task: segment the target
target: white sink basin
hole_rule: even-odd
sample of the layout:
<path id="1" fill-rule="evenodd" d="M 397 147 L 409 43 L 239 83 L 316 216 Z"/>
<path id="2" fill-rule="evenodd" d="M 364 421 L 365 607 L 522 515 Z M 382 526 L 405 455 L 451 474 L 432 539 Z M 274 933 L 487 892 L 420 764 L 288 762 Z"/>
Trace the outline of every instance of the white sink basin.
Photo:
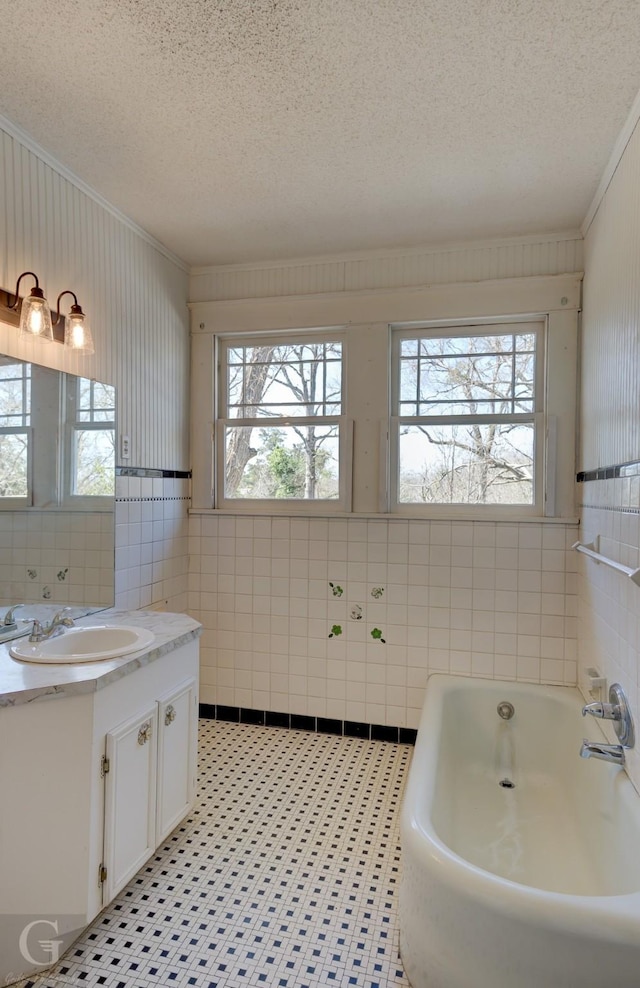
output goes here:
<path id="1" fill-rule="evenodd" d="M 122 656 L 146 648 L 155 639 L 152 632 L 142 628 L 123 626 L 99 625 L 100 626 L 78 627 L 67 630 L 56 636 L 38 643 L 22 642 L 11 647 L 9 652 L 14 658 L 29 662 L 42 663 L 74 663 L 99 661 Z"/>

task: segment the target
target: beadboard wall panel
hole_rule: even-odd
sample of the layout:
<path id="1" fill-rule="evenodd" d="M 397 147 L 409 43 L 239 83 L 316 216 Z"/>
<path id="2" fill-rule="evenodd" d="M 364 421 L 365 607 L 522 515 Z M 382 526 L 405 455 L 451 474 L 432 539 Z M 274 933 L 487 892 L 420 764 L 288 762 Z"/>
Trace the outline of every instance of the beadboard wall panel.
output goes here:
<path id="1" fill-rule="evenodd" d="M 640 459 L 640 184 L 640 131 L 636 127 L 586 234 L 582 353 L 579 462 L 582 470 L 591 471 Z M 596 668 L 609 683 L 619 681 L 627 693 L 636 724 L 640 715 L 640 654 L 638 614 L 640 589 L 625 576 L 580 555 L 579 563 L 578 680 L 586 694 L 589 668 Z M 597 539 L 602 553 L 635 569 L 640 563 L 640 475 L 588 480 L 578 485 L 581 519 L 580 540 L 587 543 Z M 637 748 L 628 753 L 627 770 L 640 792 L 640 754 Z M 604 725 L 610 741 L 616 741 L 612 731 Z"/>
<path id="2" fill-rule="evenodd" d="M 71 180 L 47 155 L 0 127 L 0 285 L 12 292 L 20 272 L 34 270 L 52 306 L 61 290 L 73 289 L 92 324 L 96 349 L 94 357 L 74 356 L 57 344 L 22 343 L 15 328 L 0 323 L 0 351 L 57 369 L 116 384 L 118 397 L 118 432 L 130 437 L 130 466 L 186 471 L 190 466 L 188 425 L 189 343 L 186 269 L 134 225 Z M 115 605 L 126 608 L 150 607 L 171 610 L 186 609 L 188 480 L 118 478 L 116 504 Z M 113 602 L 113 547 L 110 562 L 102 603 Z M 68 601 L 78 602 L 79 591 L 69 587 Z M 17 588 L 11 599 L 21 599 Z M 32 287 L 30 279 L 20 289 Z"/>
<path id="3" fill-rule="evenodd" d="M 13 292 L 18 274 L 28 269 L 36 272 L 52 306 L 61 290 L 72 289 L 90 320 L 97 350 L 92 357 L 73 357 L 57 345 L 21 344 L 14 329 L 0 327 L 0 350 L 59 369 L 113 383 L 118 389 L 118 431 L 130 437 L 130 463 L 140 466 L 182 470 L 188 468 L 188 402 L 189 348 L 186 271 L 14 137 L 0 128 L 0 286 Z M 66 297 L 62 305 L 66 312 L 70 297 Z M 32 285 L 30 278 L 21 289 Z"/>
<path id="4" fill-rule="evenodd" d="M 640 184 L 637 179 L 640 168 L 640 128 L 636 127 L 611 183 L 602 201 L 586 237 L 586 273 L 584 285 L 581 433 L 580 466 L 584 470 L 640 458 L 640 417 L 638 413 L 640 394 Z"/>
<path id="5" fill-rule="evenodd" d="M 531 237 L 433 249 L 416 249 L 383 253 L 377 252 L 354 256 L 260 265 L 236 265 L 193 269 L 190 280 L 190 298 L 192 302 L 317 294 L 441 284 L 577 272 L 582 270 L 582 238 L 578 232 L 551 236 Z"/>

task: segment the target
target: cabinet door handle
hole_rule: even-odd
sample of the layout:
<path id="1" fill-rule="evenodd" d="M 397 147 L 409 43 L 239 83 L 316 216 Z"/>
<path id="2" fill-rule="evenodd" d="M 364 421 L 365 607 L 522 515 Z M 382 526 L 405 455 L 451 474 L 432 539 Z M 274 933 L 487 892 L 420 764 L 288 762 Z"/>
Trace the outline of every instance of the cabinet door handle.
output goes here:
<path id="1" fill-rule="evenodd" d="M 152 729 L 151 721 L 148 721 L 140 727 L 137 740 L 139 745 L 144 745 L 149 741 L 152 732 L 151 727 Z"/>
<path id="2" fill-rule="evenodd" d="M 176 719 L 176 712 L 174 706 L 170 703 L 165 710 L 165 725 L 168 726 Z"/>

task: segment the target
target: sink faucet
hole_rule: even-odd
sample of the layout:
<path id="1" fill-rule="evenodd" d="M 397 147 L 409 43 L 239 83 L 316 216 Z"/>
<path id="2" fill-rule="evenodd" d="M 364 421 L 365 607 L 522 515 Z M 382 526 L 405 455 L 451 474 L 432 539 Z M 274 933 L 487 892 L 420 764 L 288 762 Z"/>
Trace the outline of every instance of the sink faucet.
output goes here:
<path id="1" fill-rule="evenodd" d="M 623 745 L 604 744 L 596 742 L 591 742 L 584 738 L 580 751 L 581 758 L 595 758 L 621 765 L 625 765 L 625 753 Z"/>
<path id="2" fill-rule="evenodd" d="M 70 610 L 66 606 L 55 614 L 50 624 L 43 627 L 40 621 L 34 620 L 32 631 L 29 637 L 28 641 L 32 643 L 38 643 L 60 634 L 63 633 L 65 627 L 74 627 L 75 623 L 71 617 L 65 616 L 65 611 Z"/>
<path id="3" fill-rule="evenodd" d="M 13 630 L 17 628 L 16 622 L 14 618 L 14 613 L 17 608 L 24 606 L 23 604 L 15 604 L 6 612 L 4 618 L 3 622 L 3 626 L 4 631 Z"/>

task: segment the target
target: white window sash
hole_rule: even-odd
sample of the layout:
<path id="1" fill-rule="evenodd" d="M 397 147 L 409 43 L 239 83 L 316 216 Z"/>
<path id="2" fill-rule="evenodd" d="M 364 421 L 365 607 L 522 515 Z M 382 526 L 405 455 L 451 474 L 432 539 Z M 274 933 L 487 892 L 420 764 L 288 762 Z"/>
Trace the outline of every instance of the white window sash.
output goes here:
<path id="1" fill-rule="evenodd" d="M 33 426 L 4 426 L 0 427 L 0 434 L 5 435 L 21 435 L 26 436 L 27 442 L 27 494 L 23 497 L 18 496 L 0 498 L 0 510 L 19 510 L 33 505 Z"/>
<path id="2" fill-rule="evenodd" d="M 312 330 L 303 329 L 278 333 L 223 336 L 218 338 L 217 378 L 214 382 L 217 414 L 213 430 L 213 466 L 212 489 L 214 508 L 254 514 L 262 512 L 291 514 L 297 511 L 307 514 L 326 514 L 351 511 L 352 499 L 353 424 L 345 415 L 306 415 L 230 417 L 228 413 L 228 349 L 257 345 L 261 347 L 331 343 L 341 343 L 341 392 L 338 401 L 344 413 L 346 370 L 346 339 L 343 327 L 335 328 L 326 327 Z M 334 499 L 277 498 L 227 498 L 225 494 L 226 467 L 225 458 L 225 437 L 227 428 L 251 427 L 256 428 L 284 428 L 310 426 L 322 427 L 338 425 L 338 497 Z"/>
<path id="3" fill-rule="evenodd" d="M 214 430 L 214 462 L 215 466 L 214 489 L 218 494 L 214 507 L 223 510 L 231 510 L 252 514 L 263 512 L 289 514 L 298 511 L 311 514 L 322 514 L 351 511 L 353 446 L 353 421 L 341 416 L 323 420 L 319 417 L 289 419 L 285 420 L 275 419 L 244 420 L 232 419 L 217 419 Z M 258 498 L 226 498 L 224 489 L 226 473 L 225 450 L 225 431 L 227 426 L 248 425 L 252 422 L 261 428 L 271 424 L 275 428 L 286 424 L 338 425 L 339 495 L 334 499 L 280 498 L 276 499 Z"/>
<path id="4" fill-rule="evenodd" d="M 548 487 L 553 480 L 546 461 L 544 408 L 545 386 L 545 360 L 547 320 L 528 316 L 521 319 L 497 320 L 461 323 L 454 326 L 431 325 L 411 328 L 392 327 L 391 362 L 391 409 L 389 444 L 389 505 L 391 512 L 398 515 L 468 517 L 495 519 L 522 516 L 542 516 L 554 503 L 554 498 Z M 533 423 L 533 501 L 532 505 L 512 504 L 481 504 L 460 502 L 424 503 L 399 501 L 400 439 L 400 428 L 407 425 L 442 426 L 449 425 L 522 424 Z M 527 333 L 535 336 L 535 350 L 533 412 L 495 414 L 429 415 L 397 415 L 400 405 L 401 342 L 408 339 L 438 339 L 508 335 L 519 335 Z"/>

